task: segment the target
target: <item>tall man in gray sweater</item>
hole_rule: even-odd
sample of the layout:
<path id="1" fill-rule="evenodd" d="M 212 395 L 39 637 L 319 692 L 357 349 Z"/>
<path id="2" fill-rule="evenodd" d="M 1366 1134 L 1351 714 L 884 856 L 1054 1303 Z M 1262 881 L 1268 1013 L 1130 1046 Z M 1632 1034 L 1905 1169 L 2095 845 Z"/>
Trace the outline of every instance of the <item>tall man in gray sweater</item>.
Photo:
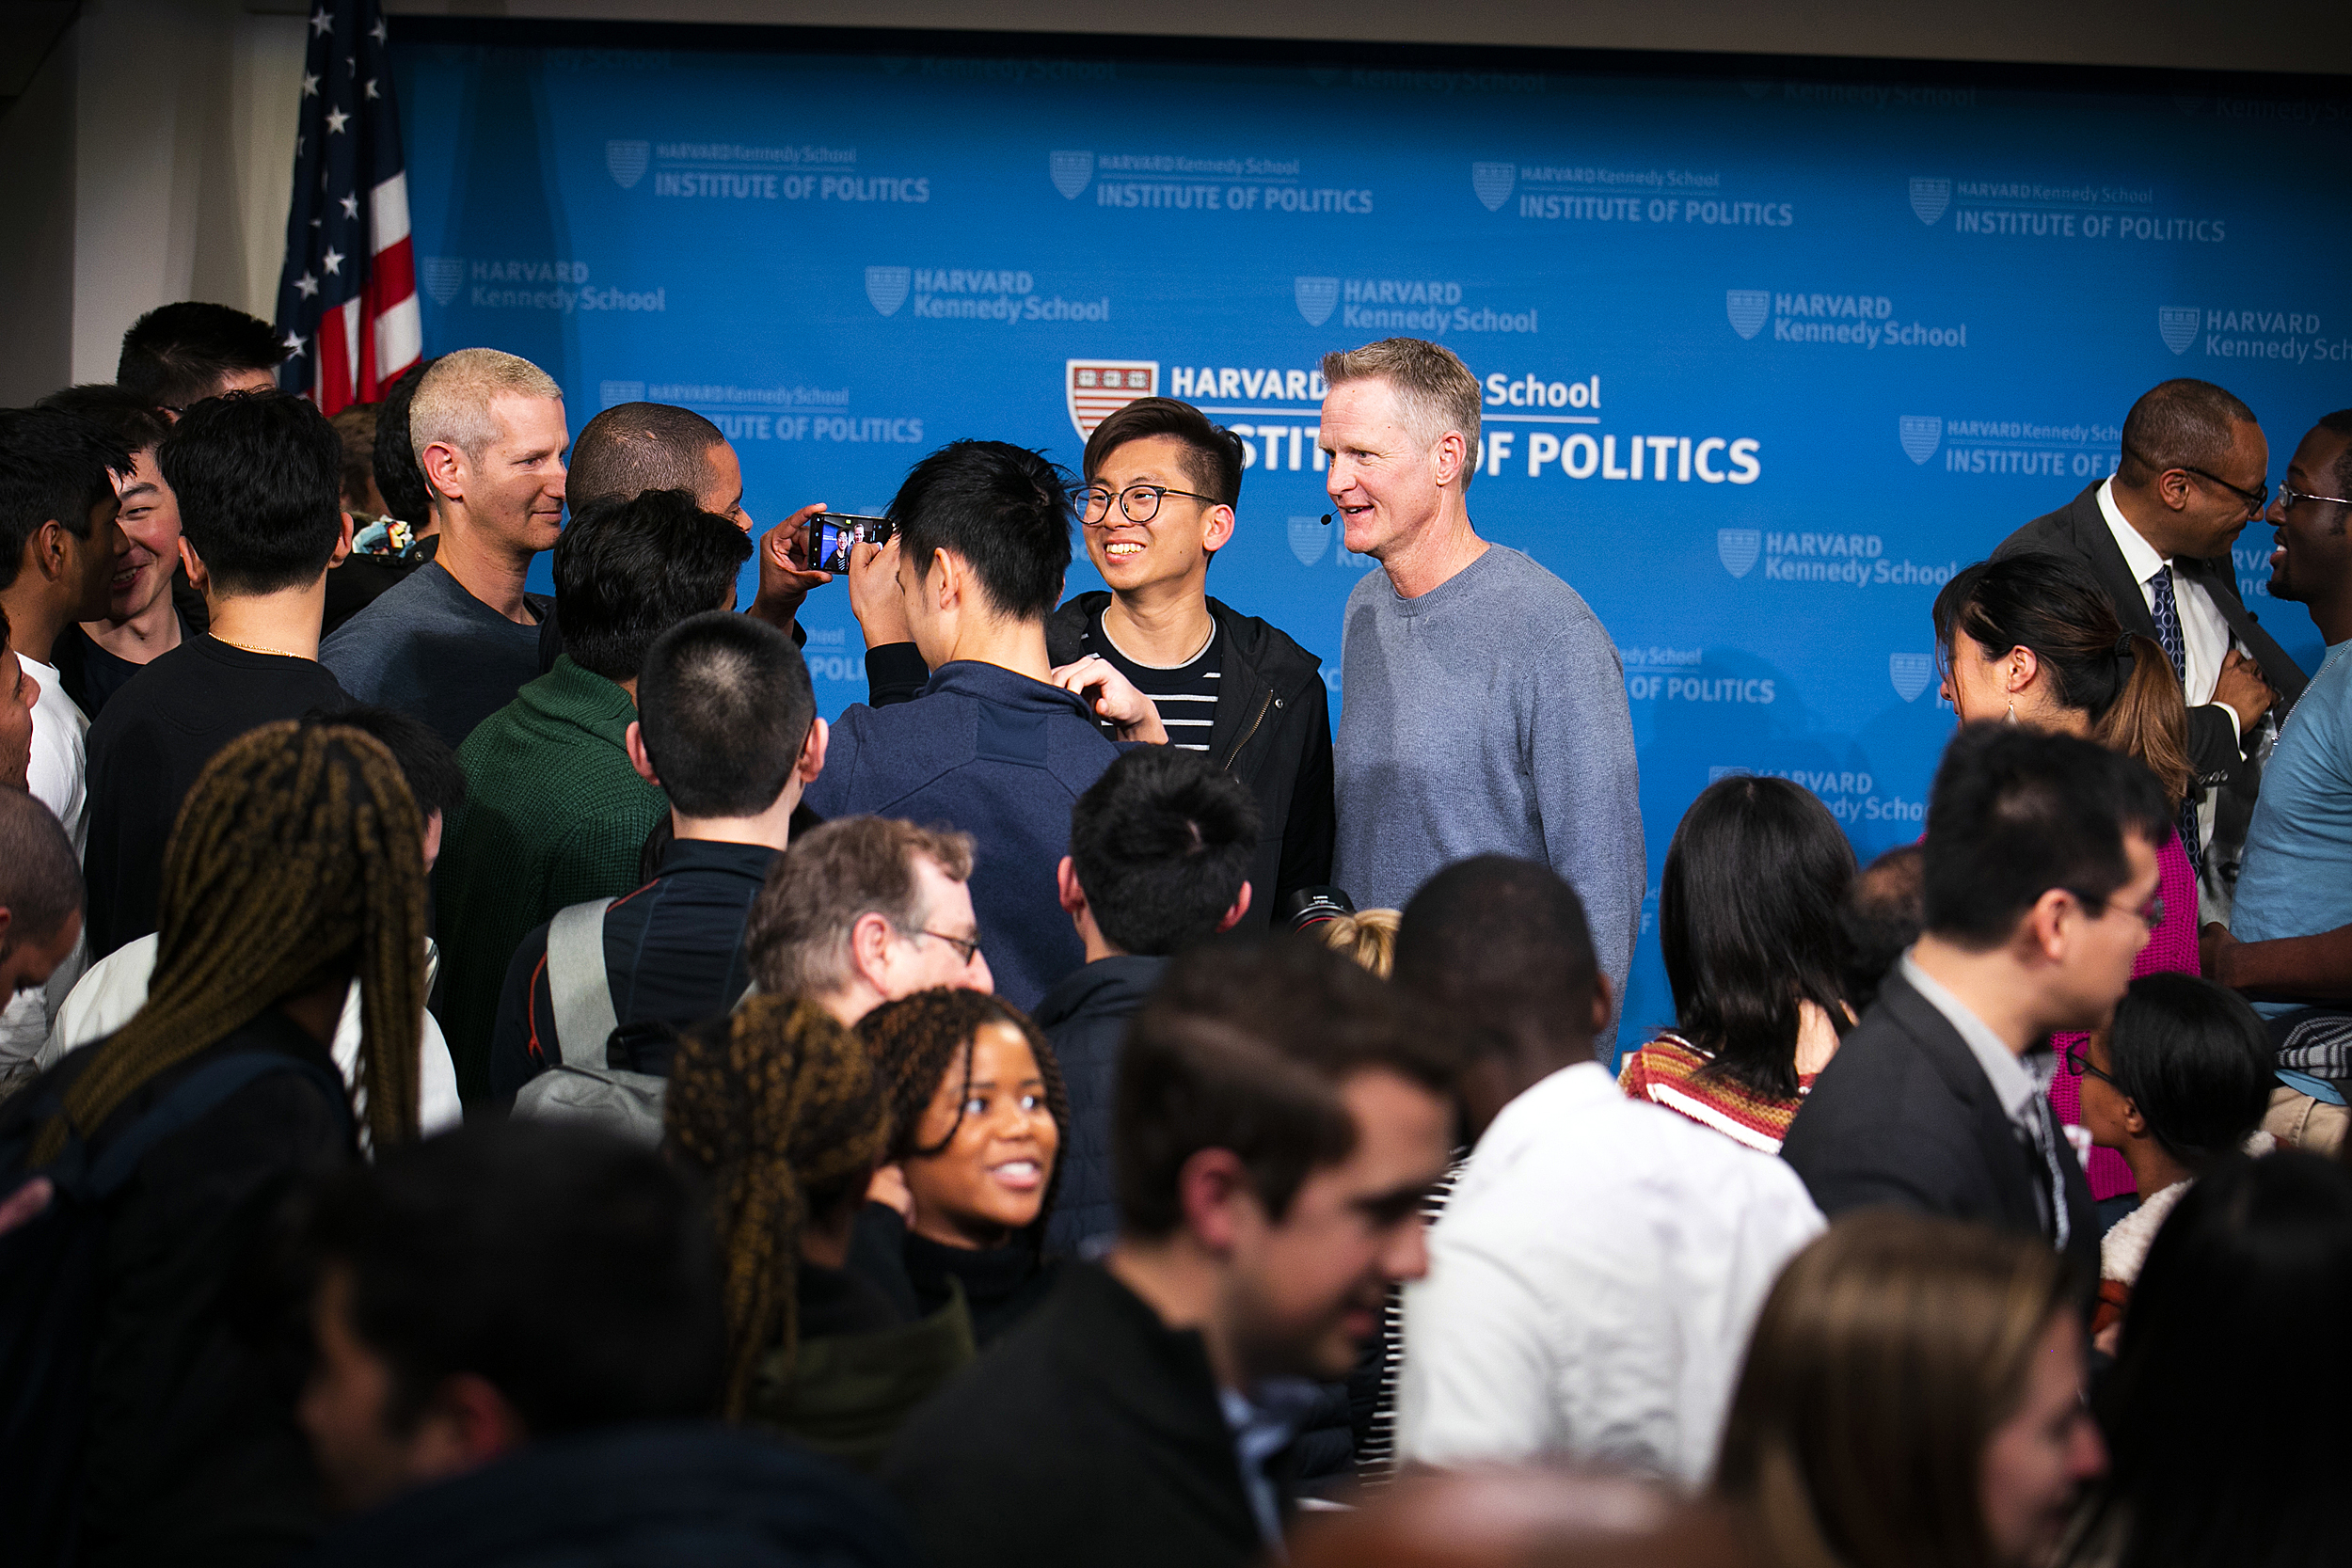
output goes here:
<path id="1" fill-rule="evenodd" d="M 1521 552 L 1478 537 L 1465 505 L 1479 450 L 1480 386 L 1458 357 L 1436 342 L 1399 338 L 1325 356 L 1320 444 L 1328 455 L 1327 486 L 1350 550 L 1381 562 L 1351 593 L 1344 617 L 1341 720 L 1335 750 L 1337 828 L 1334 878 L 1359 907 L 1400 907 L 1440 867 L 1468 856 L 1495 851 L 1549 865 L 1574 886 L 1587 911 L 1597 956 L 1616 996 L 1624 995 L 1646 879 L 1636 758 L 1620 659 L 1609 634 L 1575 590 Z"/>

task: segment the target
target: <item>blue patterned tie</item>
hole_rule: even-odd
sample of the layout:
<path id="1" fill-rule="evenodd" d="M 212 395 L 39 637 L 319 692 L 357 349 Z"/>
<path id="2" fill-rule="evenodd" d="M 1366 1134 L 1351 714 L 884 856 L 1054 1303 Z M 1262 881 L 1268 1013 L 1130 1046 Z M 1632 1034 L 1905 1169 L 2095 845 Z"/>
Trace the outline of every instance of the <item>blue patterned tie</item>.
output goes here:
<path id="1" fill-rule="evenodd" d="M 2159 642 L 2169 660 L 2185 697 L 2185 647 L 2170 566 L 2164 566 L 2147 580 L 2153 592 L 2152 612 Z M 2180 806 L 2179 831 L 2182 843 L 2193 867 L 2201 866 L 2196 784 L 2193 774 L 2191 784 Z"/>

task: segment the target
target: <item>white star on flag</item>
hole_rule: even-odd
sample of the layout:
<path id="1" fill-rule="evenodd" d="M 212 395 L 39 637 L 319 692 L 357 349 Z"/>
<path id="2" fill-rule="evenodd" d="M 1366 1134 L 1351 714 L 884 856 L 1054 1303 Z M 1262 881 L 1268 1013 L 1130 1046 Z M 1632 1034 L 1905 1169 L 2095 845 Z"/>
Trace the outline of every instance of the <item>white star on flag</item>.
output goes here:
<path id="1" fill-rule="evenodd" d="M 314 96 L 317 92 L 320 79 L 317 75 L 305 72 L 302 78 L 301 92 L 303 97 Z"/>
<path id="2" fill-rule="evenodd" d="M 314 13 L 310 20 L 314 32 L 321 35 L 332 34 L 332 21 L 326 10 L 322 8 Z"/>
<path id="3" fill-rule="evenodd" d="M 307 272 L 297 279 L 294 286 L 304 297 L 312 297 L 318 293 L 318 280 L 315 275 Z"/>
<path id="4" fill-rule="evenodd" d="M 354 219 L 358 217 L 358 205 L 355 195 L 348 195 L 340 200 L 346 216 Z"/>
<path id="5" fill-rule="evenodd" d="M 330 111 L 325 119 L 328 130 L 332 135 L 343 132 L 350 117 L 342 110 L 337 108 Z"/>
<path id="6" fill-rule="evenodd" d="M 379 97 L 376 79 L 371 78 L 366 82 L 364 95 L 367 99 L 373 100 Z"/>
<path id="7" fill-rule="evenodd" d="M 370 30 L 372 36 L 380 43 L 386 42 L 388 36 L 388 30 L 387 25 L 380 17 L 374 27 Z"/>
<path id="8" fill-rule="evenodd" d="M 330 246 L 322 257 L 322 265 L 326 273 L 332 275 L 340 275 L 341 264 L 345 258 Z"/>
<path id="9" fill-rule="evenodd" d="M 290 331 L 286 336 L 285 342 L 290 354 L 299 353 L 304 340 L 300 335 Z"/>

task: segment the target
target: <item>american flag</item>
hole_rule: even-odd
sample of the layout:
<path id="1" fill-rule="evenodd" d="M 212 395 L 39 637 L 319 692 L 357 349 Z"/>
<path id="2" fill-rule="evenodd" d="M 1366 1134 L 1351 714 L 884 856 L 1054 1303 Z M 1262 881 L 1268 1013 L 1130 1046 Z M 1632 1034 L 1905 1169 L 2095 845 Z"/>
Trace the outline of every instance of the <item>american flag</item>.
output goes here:
<path id="1" fill-rule="evenodd" d="M 280 370 L 281 386 L 311 396 L 330 415 L 356 402 L 371 402 L 421 354 L 421 323 L 416 292 L 405 173 L 380 0 L 315 0 L 301 88 L 299 133 L 276 325 L 294 353 Z"/>

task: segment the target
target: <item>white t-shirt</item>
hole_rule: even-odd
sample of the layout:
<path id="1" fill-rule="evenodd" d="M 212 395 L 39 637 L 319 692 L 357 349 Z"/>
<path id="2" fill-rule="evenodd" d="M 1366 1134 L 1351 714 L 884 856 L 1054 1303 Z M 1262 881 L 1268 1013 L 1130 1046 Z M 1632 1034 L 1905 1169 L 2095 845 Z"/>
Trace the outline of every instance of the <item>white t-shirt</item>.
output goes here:
<path id="1" fill-rule="evenodd" d="M 78 860 L 86 847 L 87 765 L 86 737 L 90 721 L 64 689 L 56 667 L 33 659 L 20 652 L 17 657 L 25 673 L 39 685 L 40 694 L 32 713 L 33 729 L 27 779 L 30 793 L 52 810 L 66 829 Z"/>

